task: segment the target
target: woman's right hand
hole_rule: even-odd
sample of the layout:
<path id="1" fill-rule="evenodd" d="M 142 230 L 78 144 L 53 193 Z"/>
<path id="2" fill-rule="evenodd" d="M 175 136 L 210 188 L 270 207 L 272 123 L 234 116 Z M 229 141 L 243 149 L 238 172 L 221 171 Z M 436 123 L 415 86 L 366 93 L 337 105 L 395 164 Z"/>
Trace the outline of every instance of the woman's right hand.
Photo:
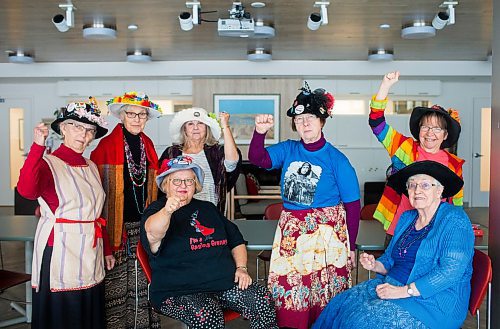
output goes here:
<path id="1" fill-rule="evenodd" d="M 45 142 L 49 134 L 49 131 L 47 126 L 43 123 L 39 123 L 34 129 L 33 139 L 34 143 L 41 146 L 45 146 Z"/>
<path id="2" fill-rule="evenodd" d="M 269 114 L 258 114 L 255 118 L 255 126 L 256 131 L 260 134 L 264 134 L 268 131 L 274 126 L 274 122 L 273 115 Z"/>
<path id="3" fill-rule="evenodd" d="M 399 81 L 400 72 L 398 71 L 393 71 L 395 72 L 390 72 L 384 75 L 384 77 L 379 88 L 379 90 L 376 96 L 377 101 L 378 100 L 382 100 L 386 99 L 388 94 L 391 87 Z"/>
<path id="4" fill-rule="evenodd" d="M 374 256 L 366 253 L 362 253 L 359 260 L 364 269 L 369 271 L 373 271 L 375 267 L 376 261 Z"/>
<path id="5" fill-rule="evenodd" d="M 170 215 L 181 207 L 186 204 L 186 200 L 181 200 L 180 198 L 176 197 L 171 197 L 167 199 L 164 209 L 167 215 Z"/>

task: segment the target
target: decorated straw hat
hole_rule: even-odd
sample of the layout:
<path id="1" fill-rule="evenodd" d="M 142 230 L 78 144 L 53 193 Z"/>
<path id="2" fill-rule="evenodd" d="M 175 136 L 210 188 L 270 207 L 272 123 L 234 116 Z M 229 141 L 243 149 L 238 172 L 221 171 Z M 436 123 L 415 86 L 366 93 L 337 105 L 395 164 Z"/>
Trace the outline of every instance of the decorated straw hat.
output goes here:
<path id="1" fill-rule="evenodd" d="M 194 172 L 201 186 L 203 186 L 204 178 L 204 173 L 202 168 L 195 163 L 194 163 L 192 157 L 182 155 L 177 157 L 163 160 L 159 169 L 156 177 L 156 181 L 158 188 L 162 189 L 161 185 L 165 177 L 170 174 L 180 170 L 185 170 L 192 169 Z M 195 193 L 200 192 L 199 190 Z"/>
<path id="2" fill-rule="evenodd" d="M 208 114 L 206 110 L 202 108 L 193 108 L 185 109 L 176 113 L 170 124 L 169 130 L 174 144 L 178 144 L 181 143 L 181 139 L 182 133 L 181 129 L 184 124 L 189 121 L 199 121 L 203 123 L 208 126 L 211 130 L 212 135 L 214 136 L 215 140 L 219 140 L 221 133 L 221 128 L 219 122 L 215 118 L 215 114 L 212 113 Z"/>
<path id="3" fill-rule="evenodd" d="M 409 123 L 411 133 L 416 140 L 419 140 L 420 126 L 420 122 L 423 116 L 430 113 L 435 113 L 436 115 L 444 117 L 447 123 L 447 131 L 448 135 L 446 139 L 442 142 L 442 148 L 446 148 L 451 147 L 456 144 L 459 138 L 461 130 L 460 120 L 459 115 L 457 110 L 453 109 L 446 110 L 440 106 L 436 105 L 431 106 L 433 107 L 415 107 L 412 112 Z"/>
<path id="4" fill-rule="evenodd" d="M 103 117 L 100 116 L 100 111 L 96 101 L 94 97 L 89 97 L 89 103 L 81 102 L 73 102 L 68 104 L 59 114 L 56 120 L 51 123 L 51 127 L 57 134 L 61 135 L 59 124 L 64 121 L 69 119 L 80 122 L 92 125 L 96 127 L 96 132 L 95 139 L 102 137 L 107 133 L 108 129 L 106 128 L 107 124 Z"/>
<path id="5" fill-rule="evenodd" d="M 147 110 L 148 114 L 148 119 L 156 118 L 160 116 L 162 113 L 160 106 L 150 101 L 148 96 L 144 93 L 132 92 L 128 92 L 123 95 L 115 97 L 107 101 L 108 108 L 111 113 L 116 117 L 121 119 L 120 114 L 122 107 L 126 105 L 132 105 L 141 107 Z"/>
<path id="6" fill-rule="evenodd" d="M 309 85 L 305 81 L 305 86 L 300 89 L 301 91 L 297 96 L 292 105 L 287 112 L 287 117 L 294 117 L 297 115 L 310 113 L 315 115 L 320 118 L 324 118 L 331 117 L 335 99 L 332 94 L 328 93 L 325 89 L 319 88 L 311 92 Z"/>
<path id="7" fill-rule="evenodd" d="M 442 195 L 443 198 L 451 197 L 457 194 L 463 186 L 464 182 L 459 176 L 446 166 L 434 161 L 425 160 L 427 161 L 417 161 L 405 167 L 389 177 L 387 185 L 393 188 L 397 192 L 401 194 L 403 193 L 408 195 L 406 184 L 409 178 L 415 175 L 424 174 L 432 177 L 438 181 L 444 188 Z"/>

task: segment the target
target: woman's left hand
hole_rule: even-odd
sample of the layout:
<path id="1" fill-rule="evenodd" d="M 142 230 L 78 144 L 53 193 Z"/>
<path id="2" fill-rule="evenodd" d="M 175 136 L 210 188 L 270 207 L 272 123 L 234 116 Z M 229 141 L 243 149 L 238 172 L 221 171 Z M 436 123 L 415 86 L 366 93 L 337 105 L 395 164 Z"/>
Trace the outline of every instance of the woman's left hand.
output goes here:
<path id="1" fill-rule="evenodd" d="M 377 296 L 381 299 L 399 299 L 408 297 L 407 290 L 406 286 L 395 286 L 388 283 L 384 283 L 377 286 L 376 289 Z"/>
<path id="2" fill-rule="evenodd" d="M 351 269 L 357 268 L 356 267 L 357 264 L 356 259 L 356 252 L 354 251 L 350 251 L 349 257 L 347 261 L 348 263 L 349 265 L 350 263 Z"/>
<path id="3" fill-rule="evenodd" d="M 221 112 L 219 113 L 220 123 L 222 127 L 223 128 L 230 125 L 229 124 L 230 114 L 226 112 Z"/>
<path id="4" fill-rule="evenodd" d="M 238 287 L 242 290 L 244 290 L 248 288 L 248 286 L 252 283 L 252 279 L 246 270 L 242 268 L 237 268 L 235 274 L 235 278 L 234 283 L 238 283 Z"/>
<path id="5" fill-rule="evenodd" d="M 113 255 L 108 255 L 110 256 L 105 256 L 105 261 L 107 270 L 110 270 L 114 268 L 116 261 Z"/>

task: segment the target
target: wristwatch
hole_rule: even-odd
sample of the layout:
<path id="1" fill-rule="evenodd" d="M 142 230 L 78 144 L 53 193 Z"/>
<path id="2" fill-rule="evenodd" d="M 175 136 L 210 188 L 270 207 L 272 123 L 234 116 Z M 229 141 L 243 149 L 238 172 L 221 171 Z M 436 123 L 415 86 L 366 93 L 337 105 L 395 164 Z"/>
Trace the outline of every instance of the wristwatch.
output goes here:
<path id="1" fill-rule="evenodd" d="M 412 296 L 412 298 L 415 294 L 415 292 L 411 287 L 409 283 L 407 286 L 407 291 L 408 295 Z"/>

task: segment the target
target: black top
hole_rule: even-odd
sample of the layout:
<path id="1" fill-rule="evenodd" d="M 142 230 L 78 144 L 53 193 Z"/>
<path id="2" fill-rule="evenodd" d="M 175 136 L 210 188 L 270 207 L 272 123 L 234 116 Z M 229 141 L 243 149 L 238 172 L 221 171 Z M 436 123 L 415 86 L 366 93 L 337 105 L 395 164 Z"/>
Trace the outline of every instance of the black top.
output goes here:
<path id="1" fill-rule="evenodd" d="M 140 221 L 141 214 L 144 210 L 144 203 L 147 198 L 147 188 L 148 184 L 146 176 L 146 181 L 142 187 L 137 187 L 133 185 L 129 175 L 126 156 L 124 151 L 124 167 L 123 171 L 124 183 L 124 200 L 123 217 L 125 222 L 135 222 Z M 141 153 L 140 148 L 140 136 L 131 134 L 127 129 L 123 128 L 123 132 L 131 151 L 133 160 L 137 165 L 140 161 L 140 157 Z"/>
<path id="2" fill-rule="evenodd" d="M 245 243 L 243 238 L 236 225 L 225 218 L 211 202 L 194 199 L 188 204 L 175 211 L 172 216 L 170 226 L 161 242 L 158 252 L 153 254 L 150 249 L 144 227 L 145 222 L 149 217 L 162 209 L 166 202 L 166 197 L 162 198 L 154 202 L 146 209 L 141 222 L 141 230 L 140 234 L 141 242 L 149 256 L 149 260 L 152 271 L 152 280 L 150 288 L 152 305 L 158 308 L 163 300 L 169 297 L 197 293 L 223 291 L 231 288 L 234 283 L 235 263 L 230 251 L 235 247 Z"/>

